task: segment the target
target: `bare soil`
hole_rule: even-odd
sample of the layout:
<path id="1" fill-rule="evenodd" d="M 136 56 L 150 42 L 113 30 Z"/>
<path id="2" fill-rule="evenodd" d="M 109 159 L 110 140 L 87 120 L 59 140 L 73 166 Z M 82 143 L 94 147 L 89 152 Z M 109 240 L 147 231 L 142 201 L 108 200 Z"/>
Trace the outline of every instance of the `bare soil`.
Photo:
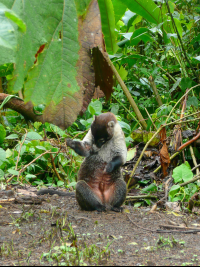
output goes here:
<path id="1" fill-rule="evenodd" d="M 92 261 L 90 257 L 86 257 L 81 264 L 104 265 L 118 265 L 127 266 L 134 265 L 138 266 L 143 265 L 147 266 L 158 265 L 200 265 L 200 239 L 199 233 L 192 234 L 178 233 L 155 233 L 156 229 L 161 229 L 158 225 L 181 225 L 193 227 L 200 225 L 200 217 L 194 214 L 178 213 L 170 211 L 164 211 L 160 210 L 150 214 L 150 207 L 134 208 L 131 206 L 124 205 L 124 211 L 120 213 L 110 211 L 101 213 L 95 211 L 91 212 L 81 211 L 73 197 L 62 197 L 56 195 L 52 196 L 45 196 L 41 205 L 29 204 L 16 204 L 13 202 L 8 202 L 0 203 L 0 265 L 48 265 L 58 265 L 64 263 L 63 259 L 53 261 L 51 257 L 41 257 L 43 253 L 53 252 L 55 246 L 59 246 L 64 244 L 68 246 L 75 246 L 79 252 L 93 244 L 102 252 L 102 257 L 96 256 L 96 261 Z M 108 250 L 104 249 L 109 245 Z M 75 236 L 72 233 L 74 230 Z"/>

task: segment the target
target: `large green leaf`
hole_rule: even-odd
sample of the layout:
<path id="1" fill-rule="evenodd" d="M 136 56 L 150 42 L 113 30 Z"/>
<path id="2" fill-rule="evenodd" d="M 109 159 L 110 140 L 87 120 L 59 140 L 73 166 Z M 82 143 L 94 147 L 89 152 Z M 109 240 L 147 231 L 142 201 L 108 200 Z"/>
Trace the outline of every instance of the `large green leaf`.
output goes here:
<path id="1" fill-rule="evenodd" d="M 31 0 L 19 8 L 18 2 L 14 2 L 13 9 L 18 9 L 18 13 L 22 13 L 27 26 L 27 31 L 25 35 L 19 34 L 18 38 L 19 42 L 16 61 L 16 69 L 14 74 L 14 78 L 9 85 L 10 90 L 17 92 L 24 87 L 25 97 L 25 101 L 31 101 L 35 104 L 45 104 L 47 107 L 45 120 L 52 122 L 59 125 L 67 125 L 66 121 L 75 120 L 77 114 L 80 110 L 82 106 L 82 94 L 76 78 L 78 76 L 77 69 L 77 62 L 79 58 L 79 53 L 80 47 L 78 37 L 78 22 L 75 1 L 59 0 L 56 1 L 52 0 L 40 2 L 40 0 Z M 79 111 L 76 110 L 78 106 Z"/>
<path id="2" fill-rule="evenodd" d="M 151 0 L 120 0 L 123 4 L 127 6 L 129 10 L 136 13 L 140 15 L 147 20 L 152 23 L 158 24 L 162 21 L 161 14 L 159 7 Z"/>
<path id="3" fill-rule="evenodd" d="M 25 34 L 19 33 L 16 61 L 16 65 L 13 77 L 9 82 L 9 90 L 16 93 L 23 88 L 25 99 L 25 103 L 31 101 L 30 106 L 32 104 L 37 105 L 41 104 L 46 105 L 44 112 L 38 119 L 43 122 L 48 121 L 60 127 L 65 128 L 72 124 L 80 112 L 86 110 L 88 104 L 93 96 L 95 83 L 94 78 L 94 68 L 91 62 L 91 48 L 98 46 L 103 50 L 104 48 L 101 27 L 101 23 L 98 4 L 96 0 L 46 0 L 41 2 L 40 0 L 33 0 L 25 1 L 20 0 L 13 1 L 12 10 L 21 16 L 26 25 L 27 29 Z"/>
<path id="4" fill-rule="evenodd" d="M 5 6 L 1 3 L 0 4 L 0 50 L 1 54 L 0 59 L 0 65 L 2 65 L 5 63 L 11 63 L 15 62 L 15 52 L 17 45 L 16 33 L 15 29 L 10 20 L 6 17 L 5 12 L 10 12 L 10 10 Z"/>
<path id="5" fill-rule="evenodd" d="M 164 38 L 164 39 L 166 43 L 170 42 L 170 40 L 173 41 L 174 45 L 178 45 L 177 35 L 172 23 L 171 18 L 166 15 L 168 11 L 167 8 L 160 9 L 158 5 L 155 4 L 153 0 L 120 0 L 123 4 L 127 6 L 131 11 L 136 13 L 144 18 L 151 23 L 163 25 L 164 26 L 160 28 L 163 30 Z M 181 37 L 182 37 L 182 28 L 180 20 L 174 17 L 174 21 L 178 32 Z M 170 6 L 174 4 L 170 2 Z"/>
<path id="6" fill-rule="evenodd" d="M 78 22 L 75 18 L 77 17 L 76 8 L 74 1 L 66 1 L 65 5 L 63 9 L 56 9 L 59 11 L 57 15 L 58 21 L 49 17 L 49 12 L 54 13 L 53 7 L 46 13 L 43 8 L 44 13 L 40 15 L 45 17 L 46 24 L 43 28 L 47 27 L 44 31 L 44 35 L 39 37 L 41 42 L 46 45 L 44 52 L 39 54 L 38 58 L 38 62 L 36 66 L 32 68 L 28 75 L 28 80 L 25 86 L 25 101 L 31 101 L 34 103 L 51 104 L 51 108 L 53 108 L 61 102 L 65 96 L 70 101 L 74 101 L 75 96 L 78 101 L 78 92 L 80 95 L 80 89 L 77 82 L 76 77 L 78 75 L 76 66 L 79 56 L 78 54 L 80 47 L 78 39 Z M 51 5 L 47 1 L 43 1 L 48 5 Z M 56 85 L 56 87 L 52 87 L 52 83 Z M 34 25 L 29 28 L 33 30 Z M 55 28 L 55 22 L 58 26 Z M 37 24 L 39 28 L 42 25 Z M 23 50 L 28 49 L 25 46 Z M 66 90 L 65 88 L 70 88 L 70 90 Z M 52 1 L 52 5 L 56 2 Z M 29 8 L 26 12 L 30 12 Z M 49 26 L 50 23 L 54 25 Z M 66 102 L 65 105 L 70 104 Z M 57 3 L 63 1 L 57 1 Z"/>
<path id="7" fill-rule="evenodd" d="M 114 10 L 115 20 L 115 22 L 116 24 L 119 20 L 124 14 L 126 10 L 126 5 L 125 5 L 121 2 L 119 1 L 121 0 L 112 0 L 112 2 Z"/>
<path id="8" fill-rule="evenodd" d="M 148 32 L 150 31 L 146 28 L 140 28 L 136 30 L 135 30 L 132 36 L 131 35 L 130 43 L 133 47 L 133 45 L 137 45 L 139 41 L 141 41 L 142 40 L 145 44 L 147 41 L 151 41 L 152 40 L 151 37 Z"/>
<path id="9" fill-rule="evenodd" d="M 0 2 L 4 4 L 7 8 L 11 9 L 13 4 L 15 0 L 1 0 Z"/>
<path id="10" fill-rule="evenodd" d="M 171 17 L 168 17 L 168 19 L 166 19 L 163 25 L 164 31 L 165 29 L 164 33 L 164 37 L 165 43 L 169 43 L 170 41 L 171 40 L 174 44 L 176 47 L 179 43 L 177 33 L 175 29 L 174 28 L 173 24 L 171 20 Z M 183 32 L 182 28 L 181 23 L 177 18 L 174 18 L 174 23 L 175 21 L 176 28 L 180 36 L 181 38 L 182 36 L 182 32 Z"/>
<path id="11" fill-rule="evenodd" d="M 115 19 L 113 7 L 112 2 L 111 0 L 98 0 L 98 2 L 100 10 L 102 26 L 102 29 L 104 36 L 106 47 L 107 52 L 113 54 L 117 51 L 118 47 L 116 43 L 115 32 Z"/>
<path id="12" fill-rule="evenodd" d="M 6 136 L 6 130 L 5 130 L 3 125 L 1 123 L 0 126 L 0 143 L 4 143 L 3 142 Z"/>
<path id="13" fill-rule="evenodd" d="M 184 164 L 179 165 L 181 166 L 176 167 L 173 171 L 172 177 L 174 178 L 174 182 L 176 183 L 184 181 L 185 182 L 186 182 L 192 179 L 193 178 L 193 174 L 189 167 Z"/>

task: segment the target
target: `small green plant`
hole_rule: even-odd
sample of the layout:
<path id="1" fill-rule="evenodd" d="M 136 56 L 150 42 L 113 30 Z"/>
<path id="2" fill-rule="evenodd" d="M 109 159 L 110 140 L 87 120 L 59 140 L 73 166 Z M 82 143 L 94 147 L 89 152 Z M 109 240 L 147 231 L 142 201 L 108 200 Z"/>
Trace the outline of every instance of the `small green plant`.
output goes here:
<path id="1" fill-rule="evenodd" d="M 52 262 L 56 261 L 58 265 L 71 265 L 73 266 L 86 265 L 88 264 L 93 265 L 93 264 L 97 265 L 108 260 L 110 256 L 110 252 L 108 249 L 110 243 L 103 249 L 102 249 L 97 246 L 93 244 L 94 245 L 87 246 L 85 242 L 83 247 L 82 245 L 78 246 L 77 245 L 76 243 L 71 243 L 67 242 L 62 245 L 53 247 L 48 253 L 43 253 L 40 259 L 45 258 L 47 261 Z"/>
<path id="2" fill-rule="evenodd" d="M 174 202 L 177 201 L 189 201 L 189 200 L 194 193 L 198 192 L 198 187 L 197 182 L 191 183 L 182 187 L 179 184 L 190 180 L 193 178 L 193 174 L 189 165 L 188 162 L 184 162 L 186 163 L 182 164 L 174 169 L 173 172 L 172 177 L 174 178 L 174 182 L 177 183 L 177 184 L 172 186 L 169 192 L 169 197 L 170 201 Z"/>
<path id="3" fill-rule="evenodd" d="M 159 236 L 158 240 L 156 242 L 157 248 L 161 248 L 167 246 L 171 247 L 172 249 L 175 246 L 180 245 L 184 245 L 185 242 L 183 241 L 179 241 L 177 240 L 172 236 L 170 240 L 169 236 L 166 238 L 162 236 Z"/>
<path id="4" fill-rule="evenodd" d="M 0 257 L 7 257 L 13 254 L 14 249 L 13 246 L 13 241 L 12 239 L 11 243 L 6 243 L 8 242 L 3 243 L 0 247 Z"/>

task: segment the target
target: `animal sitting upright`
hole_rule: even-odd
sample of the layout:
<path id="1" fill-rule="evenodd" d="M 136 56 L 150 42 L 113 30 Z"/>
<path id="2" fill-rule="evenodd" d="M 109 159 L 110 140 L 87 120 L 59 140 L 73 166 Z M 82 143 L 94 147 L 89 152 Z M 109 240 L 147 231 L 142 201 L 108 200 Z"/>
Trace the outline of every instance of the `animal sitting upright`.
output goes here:
<path id="1" fill-rule="evenodd" d="M 81 208 L 88 211 L 94 210 L 101 211 L 109 210 L 120 211 L 120 207 L 126 199 L 126 184 L 123 179 L 120 167 L 126 162 L 127 151 L 124 134 L 114 114 L 108 112 L 95 117 L 90 129 L 85 137 L 82 141 L 75 141 L 67 138 L 67 145 L 71 148 L 78 154 L 85 157 L 78 174 L 78 181 L 76 187 L 76 198 Z"/>

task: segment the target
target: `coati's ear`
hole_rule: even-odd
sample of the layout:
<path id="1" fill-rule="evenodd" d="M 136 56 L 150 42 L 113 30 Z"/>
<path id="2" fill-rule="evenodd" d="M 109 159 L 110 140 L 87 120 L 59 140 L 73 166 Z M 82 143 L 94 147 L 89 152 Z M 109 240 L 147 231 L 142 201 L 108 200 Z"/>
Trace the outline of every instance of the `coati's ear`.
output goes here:
<path id="1" fill-rule="evenodd" d="M 108 127 L 114 127 L 115 123 L 114 121 L 109 121 L 108 123 Z"/>
<path id="2" fill-rule="evenodd" d="M 95 115 L 93 115 L 93 122 L 95 122 L 97 118 L 97 116 Z"/>

